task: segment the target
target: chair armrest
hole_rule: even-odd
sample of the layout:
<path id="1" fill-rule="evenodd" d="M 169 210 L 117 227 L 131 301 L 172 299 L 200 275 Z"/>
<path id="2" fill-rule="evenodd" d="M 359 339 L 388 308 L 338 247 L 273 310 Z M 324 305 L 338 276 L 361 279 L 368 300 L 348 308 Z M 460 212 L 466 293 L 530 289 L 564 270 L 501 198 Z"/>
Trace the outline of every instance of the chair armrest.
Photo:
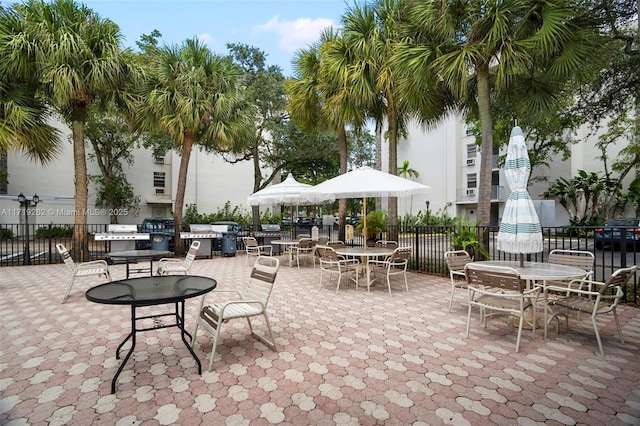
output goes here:
<path id="1" fill-rule="evenodd" d="M 588 296 L 598 296 L 599 292 L 596 291 L 582 290 L 578 288 L 572 288 L 553 286 L 545 286 L 545 292 L 550 291 L 566 292 L 566 296 L 575 296 L 579 295 Z"/>
<path id="2" fill-rule="evenodd" d="M 94 261 L 90 261 L 77 264 L 76 269 L 92 269 L 98 266 L 104 267 L 108 269 L 108 265 L 106 261 L 104 260 L 96 260 Z"/>
<path id="3" fill-rule="evenodd" d="M 378 265 L 382 267 L 385 266 L 389 265 L 389 262 L 386 260 L 377 260 L 373 259 L 368 261 L 368 264 Z"/>
<path id="4" fill-rule="evenodd" d="M 162 258 L 158 260 L 158 263 L 173 263 L 171 262 L 179 263 L 183 263 L 184 261 L 183 259 L 175 258 Z"/>

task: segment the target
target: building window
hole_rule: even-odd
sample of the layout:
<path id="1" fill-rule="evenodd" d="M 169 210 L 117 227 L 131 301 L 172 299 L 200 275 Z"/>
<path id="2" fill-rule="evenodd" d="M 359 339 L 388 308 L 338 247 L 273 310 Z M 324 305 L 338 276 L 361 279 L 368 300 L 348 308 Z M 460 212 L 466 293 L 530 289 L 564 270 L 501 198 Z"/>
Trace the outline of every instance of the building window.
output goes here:
<path id="1" fill-rule="evenodd" d="M 467 147 L 467 158 L 476 158 L 477 156 L 477 145 L 475 144 L 468 144 Z"/>
<path id="2" fill-rule="evenodd" d="M 470 173 L 472 174 L 467 174 L 467 188 L 477 188 L 477 174 L 475 173 Z"/>
<path id="3" fill-rule="evenodd" d="M 473 136 L 474 134 L 473 129 L 469 128 L 467 129 L 466 130 L 466 136 Z"/>
<path id="4" fill-rule="evenodd" d="M 153 179 L 154 187 L 159 188 L 164 188 L 165 186 L 165 172 L 154 172 Z"/>

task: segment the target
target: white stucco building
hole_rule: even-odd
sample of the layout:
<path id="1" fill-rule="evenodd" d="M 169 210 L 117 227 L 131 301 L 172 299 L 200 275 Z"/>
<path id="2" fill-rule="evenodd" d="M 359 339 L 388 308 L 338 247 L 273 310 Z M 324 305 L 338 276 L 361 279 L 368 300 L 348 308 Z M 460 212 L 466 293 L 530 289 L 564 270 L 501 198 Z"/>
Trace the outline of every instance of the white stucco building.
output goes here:
<path id="1" fill-rule="evenodd" d="M 399 214 L 425 209 L 428 200 L 430 212 L 446 211 L 451 216 L 464 216 L 473 221 L 476 217 L 478 176 L 480 169 L 480 152 L 470 131 L 460 117 L 449 117 L 436 128 L 428 131 L 415 124 L 409 128 L 408 137 L 400 141 L 398 148 L 398 164 L 409 159 L 410 167 L 420 173 L 418 181 L 432 187 L 428 193 L 399 200 Z M 20 209 L 14 197 L 21 192 L 29 197 L 37 193 L 42 200 L 35 215 L 30 216 L 29 223 L 54 224 L 73 224 L 74 171 L 71 142 L 65 142 L 61 155 L 51 164 L 44 166 L 24 158 L 20 153 L 12 152 L 7 157 L 7 168 L 9 179 L 5 195 L 0 198 L 0 223 L 8 224 L 21 222 Z M 250 161 L 234 164 L 227 163 L 219 156 L 206 153 L 195 148 L 191 156 L 184 204 L 196 204 L 200 213 L 213 213 L 228 202 L 233 206 L 241 206 L 249 210 L 246 199 L 252 193 L 253 167 Z M 140 148 L 134 150 L 135 163 L 125 169 L 128 179 L 141 199 L 139 215 L 119 215 L 119 223 L 140 223 L 146 217 L 167 217 L 172 215 L 175 198 L 180 157 L 172 150 L 161 158 L 154 158 L 151 150 Z M 572 156 L 567 162 L 555 161 L 550 169 L 539 170 L 552 180 L 560 176 L 570 178 L 579 170 L 596 171 L 601 169 L 594 137 L 586 139 L 586 130 L 579 135 L 581 142 L 572 147 Z M 498 224 L 509 192 L 502 173 L 497 167 L 497 154 L 493 153 L 495 166 L 492 187 L 492 224 Z M 552 201 L 535 201 L 544 226 L 564 225 L 569 222 L 566 212 Z M 95 191 L 89 186 L 89 207 L 93 213 L 88 219 L 89 224 L 109 224 L 109 216 L 95 208 Z M 530 185 L 530 192 L 534 200 L 540 200 L 547 184 Z M 89 174 L 99 174 L 96 164 L 87 159 Z M 387 169 L 387 143 L 383 141 L 383 170 Z M 69 129 L 64 129 L 64 140 L 69 141 Z M 614 159 L 618 152 L 612 153 Z"/>

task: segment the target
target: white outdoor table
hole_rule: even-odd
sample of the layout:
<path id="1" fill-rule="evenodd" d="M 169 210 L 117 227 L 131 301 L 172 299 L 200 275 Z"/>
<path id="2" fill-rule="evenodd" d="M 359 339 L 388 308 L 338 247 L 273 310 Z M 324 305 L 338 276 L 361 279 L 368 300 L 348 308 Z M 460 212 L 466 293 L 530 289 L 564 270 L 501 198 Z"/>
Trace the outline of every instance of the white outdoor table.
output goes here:
<path id="1" fill-rule="evenodd" d="M 282 239 L 278 240 L 273 240 L 269 243 L 272 244 L 278 245 L 283 247 L 283 249 L 279 250 L 280 254 L 284 252 L 288 253 L 289 259 L 289 267 L 293 266 L 292 265 L 292 259 L 293 257 L 292 248 L 297 246 L 299 242 L 299 240 L 289 240 Z"/>
<path id="2" fill-rule="evenodd" d="M 544 294 L 544 334 L 546 339 L 547 334 L 548 294 L 546 290 L 546 281 L 560 281 L 584 278 L 587 272 L 583 269 L 571 266 L 558 264 L 537 262 L 525 262 L 521 268 L 519 261 L 478 261 L 473 264 L 488 266 L 508 267 L 517 271 L 522 279 L 526 280 L 528 286 L 533 285 L 538 285 L 542 287 Z"/>
<path id="3" fill-rule="evenodd" d="M 343 248 L 335 249 L 337 255 L 352 257 L 360 257 L 362 264 L 364 264 L 366 269 L 367 287 L 368 291 L 370 290 L 371 282 L 371 273 L 369 265 L 369 260 L 372 258 L 389 256 L 394 253 L 394 248 L 372 247 L 345 247 Z"/>

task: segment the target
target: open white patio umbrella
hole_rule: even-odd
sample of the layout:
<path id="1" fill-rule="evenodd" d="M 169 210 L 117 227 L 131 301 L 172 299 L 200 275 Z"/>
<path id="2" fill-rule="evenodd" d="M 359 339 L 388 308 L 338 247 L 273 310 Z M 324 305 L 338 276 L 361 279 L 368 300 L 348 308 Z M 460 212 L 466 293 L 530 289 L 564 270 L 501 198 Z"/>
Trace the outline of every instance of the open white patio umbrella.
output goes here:
<path id="1" fill-rule="evenodd" d="M 307 191 L 313 186 L 297 181 L 290 172 L 286 179 L 280 183 L 268 186 L 258 191 L 247 197 L 247 203 L 251 206 L 256 206 L 270 204 L 295 204 L 300 205 L 327 202 L 331 202 L 336 199 L 331 197 L 319 198 L 315 197 L 312 199 L 306 195 Z"/>
<path id="2" fill-rule="evenodd" d="M 403 197 L 425 192 L 431 188 L 429 186 L 365 166 L 320 183 L 309 190 L 309 195 L 320 199 L 325 196 L 332 195 L 337 199 L 348 198 L 363 198 L 363 204 L 364 208 L 363 215 L 363 234 L 366 235 L 366 197 Z"/>
<path id="3" fill-rule="evenodd" d="M 521 128 L 516 125 L 512 130 L 509 142 L 504 170 L 507 183 L 511 191 L 505 206 L 496 243 L 497 249 L 508 253 L 520 254 L 520 265 L 523 266 L 524 260 L 524 254 L 535 253 L 543 251 L 543 243 L 541 226 L 530 195 L 527 190 L 527 186 L 531 168 L 527 149 Z"/>
<path id="4" fill-rule="evenodd" d="M 318 197 L 316 193 L 309 197 L 308 192 L 312 185 L 298 182 L 290 172 L 286 179 L 280 183 L 268 186 L 247 197 L 247 203 L 251 206 L 255 206 L 271 204 L 283 204 L 291 206 L 291 218 L 293 222 L 293 205 L 304 205 L 325 203 L 334 201 L 335 197 L 331 195 L 323 197 Z"/>

